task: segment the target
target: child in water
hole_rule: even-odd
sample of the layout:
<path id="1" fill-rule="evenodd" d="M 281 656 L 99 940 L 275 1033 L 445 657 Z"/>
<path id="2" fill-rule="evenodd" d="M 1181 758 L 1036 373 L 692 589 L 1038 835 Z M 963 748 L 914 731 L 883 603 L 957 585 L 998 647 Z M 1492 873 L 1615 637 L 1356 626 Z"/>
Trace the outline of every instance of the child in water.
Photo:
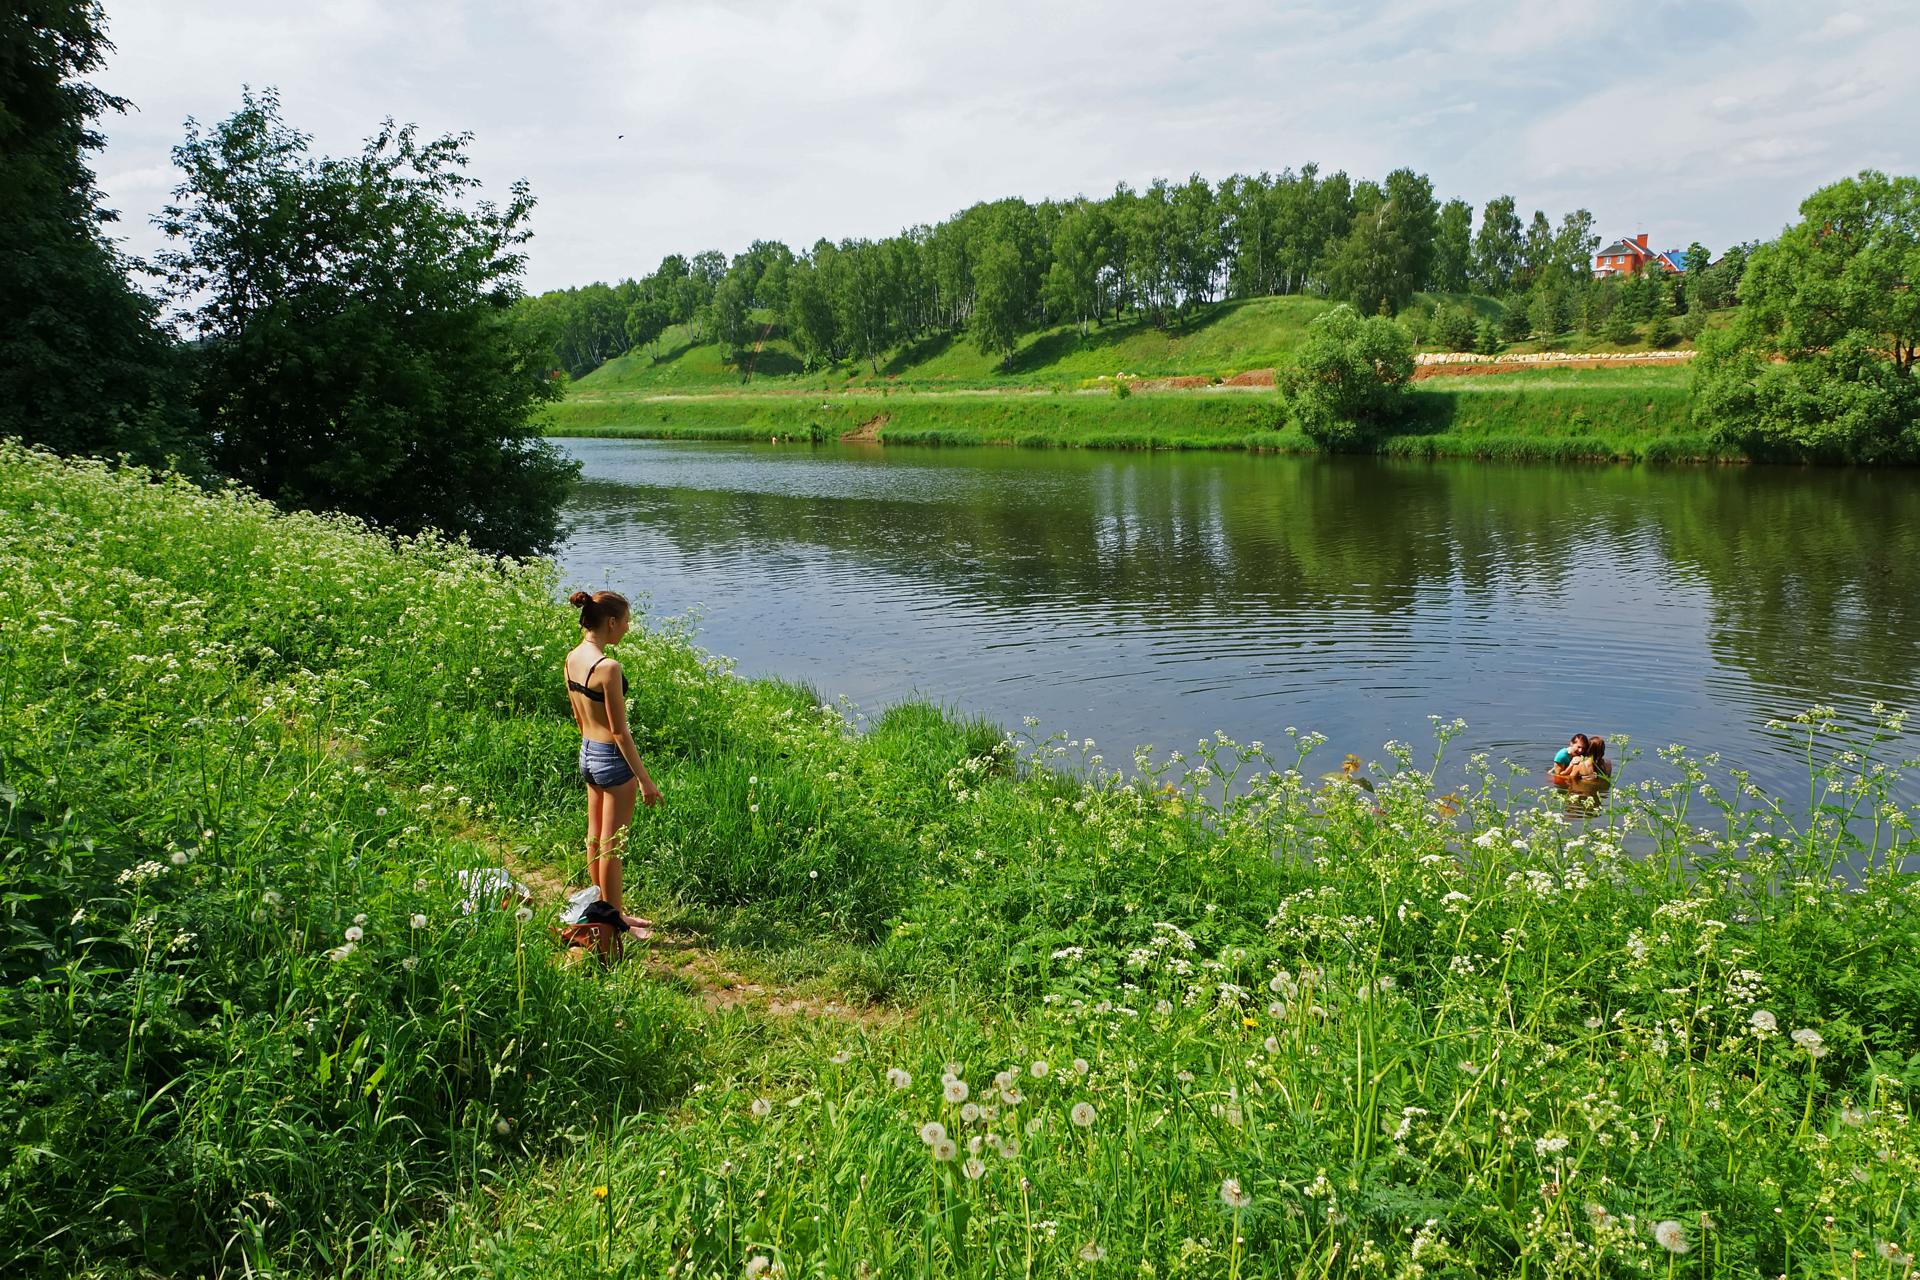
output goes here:
<path id="1" fill-rule="evenodd" d="M 1571 735 L 1568 745 L 1555 754 L 1550 772 L 1551 777 L 1563 775 L 1571 769 L 1575 760 L 1584 758 L 1588 752 L 1589 740 L 1588 735 L 1577 732 Z"/>

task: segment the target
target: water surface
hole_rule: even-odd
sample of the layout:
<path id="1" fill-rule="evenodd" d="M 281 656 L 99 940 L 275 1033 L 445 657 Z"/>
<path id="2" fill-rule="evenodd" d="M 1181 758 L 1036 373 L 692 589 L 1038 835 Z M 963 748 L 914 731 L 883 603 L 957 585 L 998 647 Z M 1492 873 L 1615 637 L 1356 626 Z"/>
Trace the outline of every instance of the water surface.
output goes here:
<path id="1" fill-rule="evenodd" d="M 1920 707 L 1920 473 L 1782 468 L 1645 468 L 987 449 L 895 449 L 579 440 L 562 443 L 585 466 L 560 559 L 567 588 L 612 586 L 648 600 L 652 614 L 698 613 L 698 642 L 739 661 L 741 672 L 802 679 L 871 710 L 916 694 L 1012 726 L 1032 714 L 1049 730 L 1093 736 L 1116 765 L 1140 742 L 1181 749 L 1213 731 L 1278 744 L 1288 725 L 1327 733 L 1330 752 L 1376 756 L 1388 738 L 1427 744 L 1429 713 L 1470 722 L 1455 749 L 1540 761 L 1577 728 L 1649 749 L 1674 741 L 1721 752 L 1770 788 L 1805 795 L 1805 770 L 1791 737 L 1765 725 L 1823 701 L 1862 721 L 1871 703 Z"/>

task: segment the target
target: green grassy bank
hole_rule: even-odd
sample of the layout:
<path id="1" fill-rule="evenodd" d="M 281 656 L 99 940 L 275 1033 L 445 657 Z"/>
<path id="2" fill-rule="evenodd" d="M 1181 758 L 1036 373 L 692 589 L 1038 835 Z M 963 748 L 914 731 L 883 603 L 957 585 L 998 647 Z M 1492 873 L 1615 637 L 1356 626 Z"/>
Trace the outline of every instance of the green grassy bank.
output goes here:
<path id="1" fill-rule="evenodd" d="M 794 1017 L 658 982 L 637 962 L 609 972 L 557 963 L 548 894 L 523 918 L 485 896 L 466 912 L 452 872 L 502 862 L 560 880 L 577 873 L 581 806 L 558 664 L 577 634 L 545 566 L 499 565 L 432 539 L 397 546 L 352 525 L 0 445 L 0 1265 L 4 1275 L 1289 1276 L 1902 1276 L 1919 1241 L 1920 877 L 1895 869 L 1915 848 L 1900 767 L 1804 718 L 1818 809 L 1806 819 L 1679 750 L 1636 762 L 1587 818 L 1482 760 L 1461 792 L 1436 795 L 1437 756 L 1392 743 L 1359 768 L 1374 790 L 1327 778 L 1311 733 L 1237 746 L 1217 737 L 1117 776 L 1093 742 L 1023 739 L 911 704 L 859 725 L 801 685 L 742 681 L 655 619 L 621 646 L 640 744 L 667 799 L 636 822 L 629 879 L 678 934 L 777 991 L 830 995 L 838 1008 Z"/>
<path id="2" fill-rule="evenodd" d="M 1258 449 L 1310 452 L 1316 447 L 1287 420 L 1284 403 L 1273 390 L 1142 391 L 1124 398 L 1097 392 L 798 393 L 655 396 L 593 394 L 582 389 L 548 411 L 550 435 L 760 440 L 776 436 L 826 444 L 867 428 L 881 443 L 1156 449 Z M 1688 418 L 1687 369 L 1654 367 L 1613 370 L 1546 370 L 1423 380 L 1412 388 L 1405 422 L 1371 444 L 1377 452 L 1405 456 L 1567 460 L 1681 460 L 1728 456 L 1693 427 Z"/>

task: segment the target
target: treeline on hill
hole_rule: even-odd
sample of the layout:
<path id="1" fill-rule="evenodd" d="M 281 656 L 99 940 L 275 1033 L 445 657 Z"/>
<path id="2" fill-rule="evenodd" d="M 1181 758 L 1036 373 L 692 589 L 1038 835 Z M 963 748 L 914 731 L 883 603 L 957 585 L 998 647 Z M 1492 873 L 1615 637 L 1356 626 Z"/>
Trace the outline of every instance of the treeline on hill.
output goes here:
<path id="1" fill-rule="evenodd" d="M 730 260 L 720 251 L 670 255 L 647 277 L 546 293 L 521 303 L 519 317 L 552 351 L 552 367 L 577 377 L 632 349 L 659 356 L 667 330 L 682 325 L 694 342 L 719 342 L 731 360 L 777 325 L 813 367 L 859 360 L 877 372 L 881 352 L 925 336 L 966 333 L 1006 363 L 1023 334 L 1055 324 L 1092 325 L 1136 316 L 1168 326 L 1221 299 L 1307 293 L 1350 303 L 1361 314 L 1401 315 L 1420 341 L 1462 350 L 1555 336 L 1575 329 L 1625 343 L 1644 335 L 1658 346 L 1699 333 L 1702 312 L 1731 305 L 1749 247 L 1740 245 L 1715 262 L 1704 245 L 1691 245 L 1684 276 L 1650 272 L 1627 280 L 1593 280 L 1592 255 L 1600 242 L 1587 209 L 1552 220 L 1541 210 L 1524 223 L 1511 195 L 1489 200 L 1477 219 L 1466 200 L 1437 201 L 1429 178 L 1402 167 L 1378 183 L 1307 165 L 1296 171 L 1171 184 L 1161 179 L 1138 191 L 1123 184 L 1103 200 L 979 203 L 937 224 L 916 226 L 884 240 L 821 240 L 801 255 L 777 241 L 759 241 Z M 1408 310 L 1418 292 L 1490 295 L 1506 301 L 1495 317 L 1479 317 L 1464 301 Z"/>

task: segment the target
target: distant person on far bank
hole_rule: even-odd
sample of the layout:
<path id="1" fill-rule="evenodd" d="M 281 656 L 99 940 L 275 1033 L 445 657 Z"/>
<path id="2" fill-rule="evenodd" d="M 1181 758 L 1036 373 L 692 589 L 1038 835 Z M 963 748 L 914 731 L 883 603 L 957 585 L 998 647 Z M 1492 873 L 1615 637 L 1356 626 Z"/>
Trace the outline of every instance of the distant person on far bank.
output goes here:
<path id="1" fill-rule="evenodd" d="M 618 662 L 604 651 L 624 639 L 630 628 L 629 602 L 618 593 L 575 591 L 569 602 L 580 611 L 581 641 L 565 658 L 564 669 L 570 703 L 582 736 L 577 766 L 588 793 L 586 855 L 589 878 L 605 902 L 620 913 L 630 929 L 649 930 L 652 922 L 624 913 L 622 856 L 637 797 L 650 807 L 658 803 L 662 794 L 649 775 L 637 751 L 626 716 L 627 679 Z"/>

